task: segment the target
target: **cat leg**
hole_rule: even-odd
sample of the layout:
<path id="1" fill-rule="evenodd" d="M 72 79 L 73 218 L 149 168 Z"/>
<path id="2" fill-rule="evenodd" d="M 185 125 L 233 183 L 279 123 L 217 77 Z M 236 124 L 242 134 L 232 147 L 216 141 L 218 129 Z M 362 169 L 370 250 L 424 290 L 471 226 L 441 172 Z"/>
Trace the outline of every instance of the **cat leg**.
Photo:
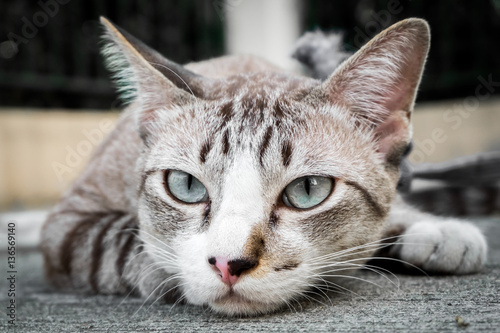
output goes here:
<path id="1" fill-rule="evenodd" d="M 468 222 L 453 218 L 440 217 L 421 212 L 403 202 L 399 196 L 393 204 L 389 216 L 384 238 L 393 243 L 384 253 L 389 256 L 406 262 L 409 266 L 413 265 L 427 272 L 446 274 L 468 274 L 480 271 L 486 261 L 487 249 L 487 244 L 484 236 L 477 227 Z"/>
<path id="2" fill-rule="evenodd" d="M 121 212 L 101 210 L 80 210 L 74 209 L 63 201 L 54 210 L 49 216 L 42 230 L 42 251 L 44 255 L 46 272 L 48 278 L 53 284 L 64 287 L 74 287 L 78 289 L 97 292 L 104 291 L 112 293 L 118 292 L 124 288 L 119 278 L 123 270 L 122 264 L 128 255 L 127 251 L 134 243 L 133 237 L 128 230 L 133 229 L 136 224 L 133 217 Z"/>
<path id="3" fill-rule="evenodd" d="M 165 299 L 174 298 L 175 288 L 167 292 L 167 284 L 163 285 L 166 275 L 153 261 L 149 255 L 145 253 L 142 242 L 138 237 L 137 216 L 126 212 L 101 209 L 85 210 L 77 209 L 73 203 L 77 195 L 73 195 L 70 202 L 62 201 L 49 216 L 42 231 L 42 241 L 41 246 L 44 257 L 46 274 L 49 281 L 56 286 L 66 288 L 73 288 L 86 292 L 112 294 L 132 293 L 147 297 L 154 301 L 160 296 Z M 80 207 L 92 207 L 92 203 L 78 205 Z M 79 198 L 76 202 L 85 203 L 86 198 Z"/>

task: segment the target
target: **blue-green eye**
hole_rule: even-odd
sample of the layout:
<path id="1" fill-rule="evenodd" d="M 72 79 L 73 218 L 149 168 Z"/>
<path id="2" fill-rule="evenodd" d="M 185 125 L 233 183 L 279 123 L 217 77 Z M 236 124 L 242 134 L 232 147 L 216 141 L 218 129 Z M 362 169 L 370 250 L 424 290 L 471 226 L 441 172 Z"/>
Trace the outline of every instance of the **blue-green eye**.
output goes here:
<path id="1" fill-rule="evenodd" d="M 176 198 L 181 201 L 188 203 L 197 203 L 205 201 L 208 199 L 208 194 L 206 189 L 202 183 L 196 178 L 190 174 L 181 171 L 173 170 L 168 172 L 167 177 L 167 184 L 169 192 Z"/>
<path id="2" fill-rule="evenodd" d="M 333 186 L 333 179 L 319 176 L 306 176 L 297 179 L 290 183 L 285 189 L 283 193 L 283 201 L 287 206 L 301 209 L 305 209 L 313 207 L 321 203 L 328 197 L 332 190 Z"/>

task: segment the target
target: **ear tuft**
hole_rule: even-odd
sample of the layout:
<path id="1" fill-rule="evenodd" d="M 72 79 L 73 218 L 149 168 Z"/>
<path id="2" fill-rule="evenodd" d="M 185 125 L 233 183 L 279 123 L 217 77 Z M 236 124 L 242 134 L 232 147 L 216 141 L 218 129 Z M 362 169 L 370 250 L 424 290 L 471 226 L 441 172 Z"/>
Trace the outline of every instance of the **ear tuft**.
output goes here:
<path id="1" fill-rule="evenodd" d="M 104 57 L 106 66 L 109 71 L 113 73 L 112 78 L 120 95 L 121 100 L 127 105 L 137 98 L 138 90 L 138 86 L 137 77 L 135 73 L 123 51 L 116 42 L 115 39 L 118 33 L 117 29 L 105 18 L 101 16 L 100 19 L 101 24 L 105 27 L 105 31 L 103 35 L 104 46 L 101 49 L 101 53 Z"/>

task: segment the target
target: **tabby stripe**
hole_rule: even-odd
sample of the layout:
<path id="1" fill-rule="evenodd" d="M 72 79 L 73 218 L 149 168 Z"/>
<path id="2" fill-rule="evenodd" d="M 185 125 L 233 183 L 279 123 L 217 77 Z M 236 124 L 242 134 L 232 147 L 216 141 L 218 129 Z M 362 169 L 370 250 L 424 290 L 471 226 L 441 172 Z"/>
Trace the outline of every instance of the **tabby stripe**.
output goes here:
<path id="1" fill-rule="evenodd" d="M 111 215 L 109 220 L 101 229 L 94 240 L 92 248 L 91 257 L 91 265 L 89 275 L 89 282 L 92 289 L 96 294 L 98 291 L 98 286 L 97 275 L 102 262 L 102 258 L 104 250 L 103 241 L 106 235 L 113 224 L 121 218 L 122 218 L 124 213 Z"/>
<path id="2" fill-rule="evenodd" d="M 66 275 L 70 276 L 72 268 L 71 265 L 74 250 L 78 244 L 76 240 L 81 240 L 81 236 L 87 234 L 89 230 L 93 227 L 104 217 L 109 214 L 105 213 L 94 213 L 84 219 L 74 227 L 71 231 L 67 233 L 61 245 L 60 250 L 60 264 L 63 271 Z"/>
<path id="3" fill-rule="evenodd" d="M 211 202 L 211 201 L 212 200 L 208 200 L 208 201 L 205 206 L 204 213 L 204 215 L 202 227 L 208 226 L 208 225 L 210 221 Z"/>
<path id="4" fill-rule="evenodd" d="M 115 247 L 119 247 L 120 244 L 123 237 L 126 232 L 131 231 L 130 229 L 135 229 L 137 228 L 137 224 L 136 219 L 134 216 L 130 216 L 125 222 L 120 230 L 118 231 L 116 236 Z"/>
<path id="5" fill-rule="evenodd" d="M 206 157 L 210 151 L 211 149 L 211 142 L 207 140 L 202 146 L 200 151 L 200 155 L 199 157 L 200 161 L 202 164 L 206 162 Z"/>
<path id="6" fill-rule="evenodd" d="M 265 99 L 263 98 L 259 98 L 255 100 L 257 101 L 256 102 L 255 108 L 256 112 L 258 109 L 259 113 L 259 117 L 260 115 L 259 121 L 255 120 L 256 123 L 261 124 L 264 120 L 265 117 L 264 112 L 267 106 L 267 103 Z"/>
<path id="7" fill-rule="evenodd" d="M 273 229 L 276 228 L 277 225 L 279 221 L 279 217 L 275 209 L 274 211 L 274 208 L 270 215 L 269 222 L 269 224 Z"/>
<path id="8" fill-rule="evenodd" d="M 162 213 L 168 212 L 173 213 L 180 215 L 184 215 L 181 210 L 169 204 L 162 199 L 157 196 L 153 195 L 149 193 L 144 193 L 144 197 L 150 206 L 154 206 L 154 208 L 158 210 L 162 210 Z"/>
<path id="9" fill-rule="evenodd" d="M 285 110 L 283 106 L 280 102 L 277 101 L 275 104 L 274 109 L 275 113 L 275 117 L 279 118 L 280 119 L 284 117 L 285 115 Z"/>
<path id="10" fill-rule="evenodd" d="M 223 137 L 223 143 L 222 141 L 223 147 L 223 153 L 225 156 L 228 152 L 230 148 L 229 141 L 229 133 L 227 129 L 225 130 Z"/>
<path id="11" fill-rule="evenodd" d="M 298 267 L 299 265 L 299 263 L 288 263 L 288 264 L 278 267 L 274 267 L 274 270 L 278 272 L 279 271 L 288 270 L 292 270 Z"/>
<path id="12" fill-rule="evenodd" d="M 140 196 L 144 190 L 146 181 L 149 176 L 154 173 L 158 171 L 160 171 L 156 169 L 152 169 L 145 172 L 141 175 L 141 180 L 140 185 L 137 192 L 138 196 Z"/>
<path id="13" fill-rule="evenodd" d="M 273 132 L 273 127 L 269 125 L 264 135 L 262 143 L 260 147 L 260 154 L 259 161 L 261 166 L 263 166 L 263 158 L 271 140 Z"/>
<path id="14" fill-rule="evenodd" d="M 131 250 L 134 243 L 135 237 L 135 233 L 131 232 L 123 245 L 120 249 L 118 255 L 115 266 L 116 271 L 121 282 L 126 260 Z"/>
<path id="15" fill-rule="evenodd" d="M 290 142 L 289 141 L 285 141 L 282 147 L 282 151 L 281 152 L 283 165 L 286 167 L 290 164 L 292 152 L 292 146 Z"/>
<path id="16" fill-rule="evenodd" d="M 346 185 L 352 186 L 362 193 L 362 194 L 365 199 L 370 205 L 375 212 L 379 217 L 383 217 L 387 214 L 387 210 L 383 208 L 367 190 L 357 183 L 355 182 L 349 181 L 345 181 Z"/>
<path id="17" fill-rule="evenodd" d="M 227 103 L 221 107 L 220 112 L 220 114 L 224 123 L 226 123 L 230 121 L 233 115 L 233 106 L 232 102 L 229 102 Z"/>

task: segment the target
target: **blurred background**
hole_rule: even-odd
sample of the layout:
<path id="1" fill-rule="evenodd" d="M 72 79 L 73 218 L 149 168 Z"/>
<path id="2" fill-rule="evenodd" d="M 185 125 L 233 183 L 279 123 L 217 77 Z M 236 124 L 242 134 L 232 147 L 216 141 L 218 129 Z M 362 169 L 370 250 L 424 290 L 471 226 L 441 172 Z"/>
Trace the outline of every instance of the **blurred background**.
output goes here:
<path id="1" fill-rule="evenodd" d="M 421 87 L 414 119 L 415 147 L 411 160 L 415 163 L 444 161 L 451 158 L 483 151 L 500 150 L 500 56 L 500 0 L 411 1 L 393 0 L 201 0 L 190 1 L 170 0 L 141 1 L 137 0 L 37 0 L 0 1 L 0 210 L 7 211 L 45 209 L 54 203 L 83 168 L 92 150 L 111 129 L 121 106 L 99 53 L 100 35 L 99 16 L 104 15 L 175 62 L 184 63 L 232 53 L 254 53 L 289 69 L 298 70 L 300 66 L 290 58 L 294 41 L 307 30 L 343 31 L 346 50 L 354 52 L 381 30 L 407 17 L 422 17 L 429 22 L 432 32 L 431 50 Z"/>

